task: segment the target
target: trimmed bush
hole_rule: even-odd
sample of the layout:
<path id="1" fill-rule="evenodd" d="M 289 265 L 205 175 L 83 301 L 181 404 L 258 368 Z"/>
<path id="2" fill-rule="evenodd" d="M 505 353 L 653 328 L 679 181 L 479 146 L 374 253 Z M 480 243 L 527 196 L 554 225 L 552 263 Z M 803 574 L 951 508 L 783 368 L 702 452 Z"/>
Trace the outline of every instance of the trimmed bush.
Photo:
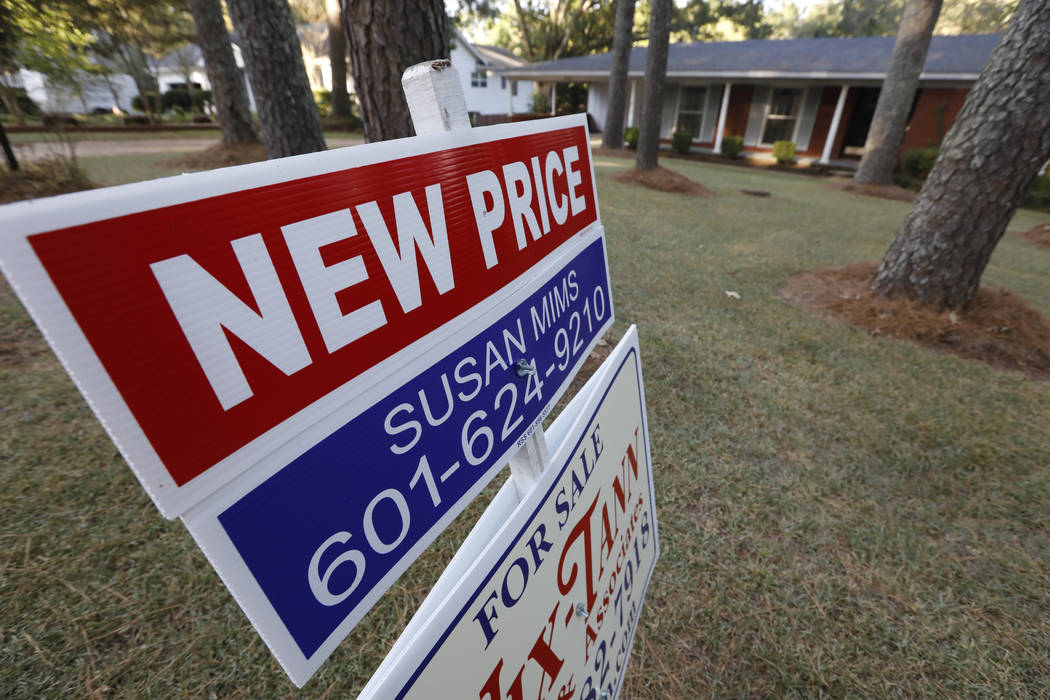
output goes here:
<path id="1" fill-rule="evenodd" d="M 163 93 L 161 101 L 163 112 L 174 111 L 184 113 L 192 111 L 193 105 L 190 92 L 186 90 L 176 89 L 172 89 Z"/>
<path id="2" fill-rule="evenodd" d="M 136 110 L 144 112 L 147 99 L 152 112 L 159 115 L 164 111 L 163 99 L 159 93 L 155 92 L 148 92 L 145 97 L 141 94 L 134 96 L 131 101 L 131 107 Z"/>
<path id="3" fill-rule="evenodd" d="M 721 151 L 722 155 L 732 158 L 736 158 L 743 148 L 743 137 L 739 136 L 724 136 L 721 145 Z"/>
<path id="4" fill-rule="evenodd" d="M 1037 177 L 1022 199 L 1021 206 L 1043 210 L 1050 211 L 1050 174 L 1045 174 Z"/>
<path id="5" fill-rule="evenodd" d="M 926 178 L 931 170 L 938 154 L 938 148 L 911 148 L 904 153 L 901 159 L 901 168 L 904 173 L 914 178 L 922 180 Z"/>
<path id="6" fill-rule="evenodd" d="M 627 127 L 624 131 L 624 144 L 631 149 L 636 149 L 639 138 L 639 129 L 636 127 Z"/>
<path id="7" fill-rule="evenodd" d="M 683 154 L 688 153 L 691 149 L 693 138 L 693 134 L 685 130 L 677 130 L 672 135 L 671 146 L 674 151 Z"/>
<path id="8" fill-rule="evenodd" d="M 794 142 L 782 140 L 774 142 L 772 150 L 772 154 L 778 163 L 783 164 L 788 164 L 794 161 L 796 153 L 796 146 Z"/>
<path id="9" fill-rule="evenodd" d="M 80 124 L 79 120 L 71 113 L 45 113 L 42 117 L 42 124 L 47 127 L 78 127 Z"/>
<path id="10" fill-rule="evenodd" d="M 537 91 L 532 94 L 531 103 L 531 110 L 533 113 L 540 114 L 549 115 L 551 110 L 549 97 L 547 93 L 543 91 Z"/>
<path id="11" fill-rule="evenodd" d="M 42 112 L 39 106 L 26 92 L 25 88 L 16 88 L 16 101 L 22 113 L 27 117 L 37 117 L 41 116 Z M 0 114 L 8 114 L 6 105 L 0 100 Z"/>

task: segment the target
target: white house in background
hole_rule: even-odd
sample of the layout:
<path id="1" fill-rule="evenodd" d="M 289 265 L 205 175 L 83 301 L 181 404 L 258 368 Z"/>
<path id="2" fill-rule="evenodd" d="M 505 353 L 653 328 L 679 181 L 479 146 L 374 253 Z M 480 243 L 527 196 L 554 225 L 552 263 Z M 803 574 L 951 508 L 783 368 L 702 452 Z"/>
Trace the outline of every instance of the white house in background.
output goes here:
<path id="1" fill-rule="evenodd" d="M 21 70 L 20 77 L 28 95 L 46 112 L 88 113 L 101 110 L 113 111 L 115 107 L 124 112 L 139 113 L 130 104 L 139 91 L 131 77 L 121 73 L 85 78 L 83 95 L 79 96 L 68 89 L 49 85 L 44 75 L 33 71 Z M 207 76 L 201 51 L 196 44 L 189 43 L 154 62 L 152 67 L 161 93 L 174 89 L 184 88 L 188 75 L 192 88 L 210 90 L 211 86 Z M 244 80 L 244 63 L 239 47 L 234 43 L 233 49 L 236 62 Z M 256 108 L 249 83 L 245 79 L 251 110 Z"/>
<path id="2" fill-rule="evenodd" d="M 526 62 L 504 48 L 472 44 L 457 29 L 452 28 L 450 58 L 460 77 L 468 110 L 479 115 L 482 123 L 504 121 L 507 115 L 531 112 L 533 94 L 537 88 L 536 82 L 501 75 L 501 71 L 527 66 Z M 116 106 L 122 111 L 133 112 L 130 102 L 139 92 L 130 76 L 115 73 L 105 78 L 92 78 L 86 82 L 82 97 L 48 85 L 44 76 L 38 73 L 22 70 L 21 75 L 22 83 L 30 97 L 45 111 L 82 113 L 97 110 L 111 111 Z M 211 90 L 199 46 L 190 43 L 155 62 L 154 67 L 160 93 L 185 86 L 188 76 L 193 88 Z M 331 89 L 331 70 L 327 54 L 327 28 L 321 24 L 300 26 L 299 33 L 309 80 L 313 89 Z M 239 47 L 234 43 L 235 58 L 244 78 L 244 64 Z M 255 109 L 254 97 L 249 83 L 245 80 L 251 107 Z M 353 94 L 352 78 L 347 75 L 348 89 Z"/>
<path id="3" fill-rule="evenodd" d="M 528 80 L 512 79 L 499 74 L 503 70 L 525 66 L 526 62 L 504 48 L 472 44 L 456 29 L 452 27 L 450 59 L 460 78 L 468 111 L 480 115 L 483 121 L 493 122 L 512 114 L 531 112 L 533 92 L 537 89 L 536 83 Z"/>

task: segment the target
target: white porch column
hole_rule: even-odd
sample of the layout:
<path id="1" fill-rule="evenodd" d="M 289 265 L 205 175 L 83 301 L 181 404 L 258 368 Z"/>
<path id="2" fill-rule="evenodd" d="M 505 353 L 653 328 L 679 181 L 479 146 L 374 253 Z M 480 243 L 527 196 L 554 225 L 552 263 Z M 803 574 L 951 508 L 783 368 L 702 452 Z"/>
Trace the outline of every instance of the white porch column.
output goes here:
<path id="1" fill-rule="evenodd" d="M 636 95 L 637 91 L 637 81 L 632 80 L 630 83 L 630 91 L 627 116 L 627 121 L 626 126 L 631 127 L 635 126 Z"/>
<path id="2" fill-rule="evenodd" d="M 556 115 L 556 83 L 551 83 L 550 106 L 550 115 Z"/>
<path id="3" fill-rule="evenodd" d="M 508 96 L 509 104 L 508 115 L 514 115 L 514 88 L 515 82 L 512 78 L 507 80 L 508 90 Z"/>
<path id="4" fill-rule="evenodd" d="M 819 163 L 824 164 L 828 164 L 839 127 L 848 91 L 848 85 L 842 85 L 840 93 L 825 142 Z"/>
<path id="5" fill-rule="evenodd" d="M 714 150 L 716 154 L 721 152 L 721 147 L 723 138 L 732 83 L 727 82 L 724 87 L 723 96 L 720 108 L 715 137 Z"/>

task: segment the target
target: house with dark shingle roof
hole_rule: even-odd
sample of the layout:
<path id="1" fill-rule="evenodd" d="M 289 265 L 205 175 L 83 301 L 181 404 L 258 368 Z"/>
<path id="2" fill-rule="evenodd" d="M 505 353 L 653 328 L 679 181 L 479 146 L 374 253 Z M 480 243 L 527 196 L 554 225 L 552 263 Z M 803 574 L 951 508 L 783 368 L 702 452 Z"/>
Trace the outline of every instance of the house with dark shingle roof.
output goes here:
<path id="1" fill-rule="evenodd" d="M 896 37 L 862 37 L 691 43 L 670 45 L 660 138 L 668 140 L 677 129 L 693 133 L 693 149 L 719 151 L 724 136 L 743 136 L 745 151 L 769 151 L 776 140 L 794 141 L 799 155 L 823 162 L 860 156 Z M 1000 35 L 933 36 L 923 69 L 903 148 L 936 146 L 955 119 L 968 92 L 991 55 Z M 589 84 L 587 110 L 600 129 L 605 125 L 611 54 L 606 53 L 532 64 L 503 71 L 507 77 L 548 83 L 581 82 Z M 627 126 L 640 125 L 646 47 L 635 47 L 630 54 Z"/>

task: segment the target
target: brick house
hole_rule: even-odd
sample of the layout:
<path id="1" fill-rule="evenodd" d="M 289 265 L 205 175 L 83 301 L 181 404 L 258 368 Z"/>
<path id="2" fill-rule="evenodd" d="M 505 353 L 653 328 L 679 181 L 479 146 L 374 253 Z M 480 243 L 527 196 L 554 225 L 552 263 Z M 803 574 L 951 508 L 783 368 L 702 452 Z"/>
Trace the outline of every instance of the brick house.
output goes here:
<path id="1" fill-rule="evenodd" d="M 745 152 L 769 152 L 775 140 L 794 141 L 800 158 L 825 163 L 859 158 L 896 37 L 862 37 L 691 43 L 670 45 L 661 134 L 665 141 L 679 128 L 693 132 L 693 150 L 719 152 L 723 136 L 743 136 Z M 1000 35 L 933 36 L 902 148 L 936 146 L 954 121 L 969 90 L 989 58 Z M 587 110 L 601 129 L 605 122 L 611 54 L 607 53 L 532 64 L 505 71 L 506 76 L 549 83 L 582 82 L 589 85 Z M 629 66 L 628 126 L 640 124 L 646 47 L 633 48 Z"/>

